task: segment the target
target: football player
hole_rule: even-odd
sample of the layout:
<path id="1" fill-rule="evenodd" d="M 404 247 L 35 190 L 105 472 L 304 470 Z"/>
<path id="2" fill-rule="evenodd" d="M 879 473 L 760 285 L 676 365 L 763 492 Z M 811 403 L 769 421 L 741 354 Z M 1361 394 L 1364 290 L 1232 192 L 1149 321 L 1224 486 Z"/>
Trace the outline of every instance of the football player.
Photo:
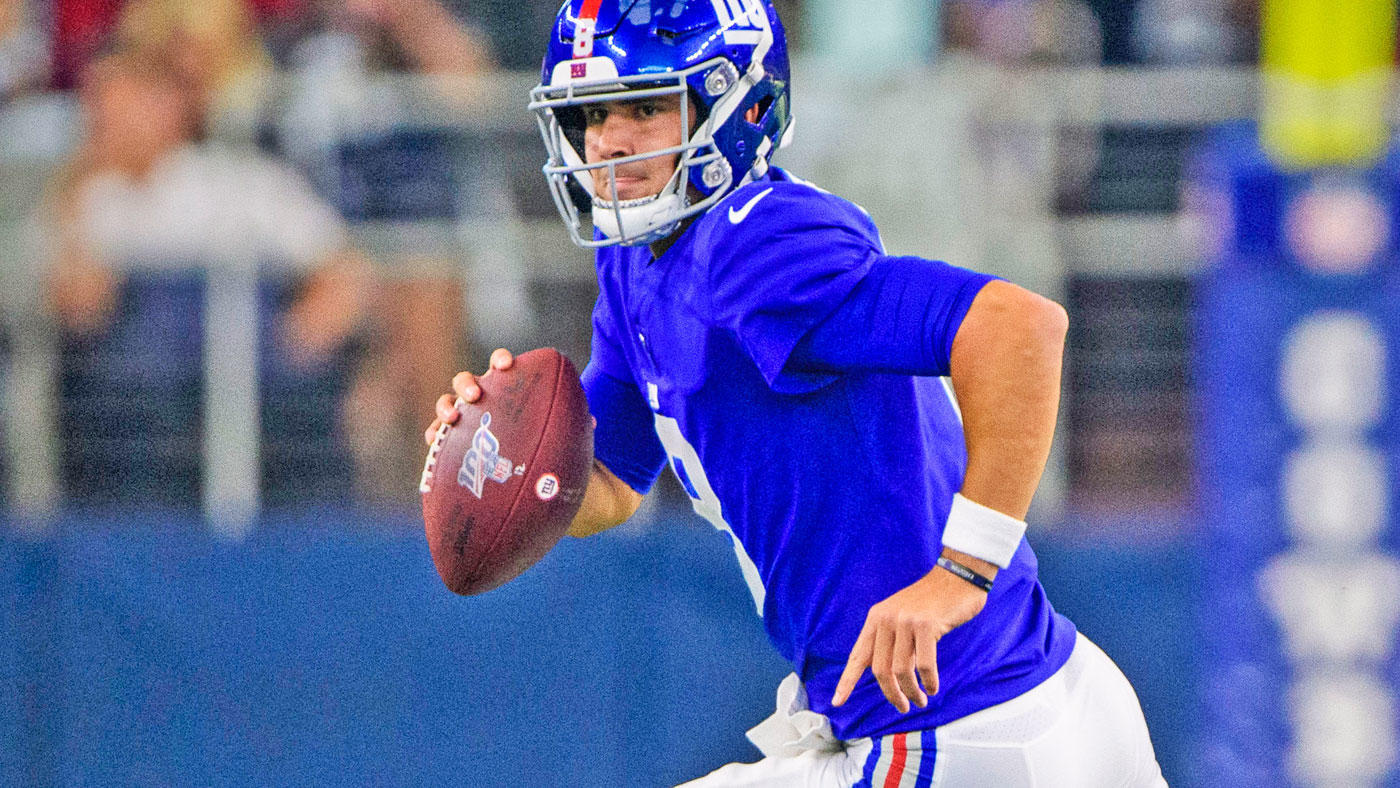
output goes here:
<path id="1" fill-rule="evenodd" d="M 532 102 L 548 152 L 545 174 L 573 241 L 596 250 L 599 296 L 594 309 L 591 359 L 582 376 L 595 424 L 595 468 L 571 534 L 595 534 L 627 519 L 668 464 L 702 516 L 729 534 L 770 640 L 796 671 L 779 689 L 776 713 L 748 734 L 766 756 L 756 764 L 730 764 L 688 786 L 1164 786 L 1136 695 L 1112 661 L 1052 608 L 1040 583 L 1023 521 L 1048 456 L 1057 410 L 1066 315 L 1059 305 L 1007 282 L 935 261 L 886 254 L 873 221 L 863 210 L 769 164 L 791 129 L 788 62 L 783 29 L 768 0 L 569 0 L 557 16 Z M 481 389 L 465 371 L 436 405 L 439 422 L 458 419 L 453 398 L 475 401 Z M 509 368 L 511 353 L 498 349 L 491 367 Z"/>

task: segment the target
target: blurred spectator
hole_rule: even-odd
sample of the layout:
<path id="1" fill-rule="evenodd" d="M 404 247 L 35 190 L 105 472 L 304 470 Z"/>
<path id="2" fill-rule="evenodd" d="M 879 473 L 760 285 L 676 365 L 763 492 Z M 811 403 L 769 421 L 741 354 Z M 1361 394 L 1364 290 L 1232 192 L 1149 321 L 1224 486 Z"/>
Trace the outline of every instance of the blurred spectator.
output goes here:
<path id="1" fill-rule="evenodd" d="M 1099 21 L 1085 0 L 956 0 L 948 4 L 945 32 L 950 48 L 971 50 L 992 61 L 1007 64 L 1041 63 L 1046 64 L 1092 64 L 1098 61 L 1102 47 L 1102 38 Z"/>
<path id="2" fill-rule="evenodd" d="M 1094 63 L 1116 65 L 1132 63 L 1179 64 L 1252 62 L 1255 58 L 1259 0 L 953 0 L 948 5 L 945 32 L 950 47 L 972 50 L 1002 62 Z"/>
<path id="3" fill-rule="evenodd" d="M 563 0 L 446 0 L 446 4 L 458 18 L 467 21 L 487 34 L 496 60 L 503 69 L 515 71 L 538 71 L 542 59 L 541 36 L 548 35 Z M 794 21 L 786 14 L 780 14 L 790 31 L 795 30 Z M 792 5 L 791 1 L 778 0 L 780 6 Z"/>
<path id="4" fill-rule="evenodd" d="M 531 164 L 521 171 L 538 180 L 538 135 L 528 127 L 503 132 L 459 119 L 474 116 L 494 121 L 502 104 L 522 105 L 521 95 L 494 96 L 495 62 L 484 35 L 437 0 L 325 0 L 313 7 L 313 25 L 285 55 L 291 74 L 278 137 L 281 149 L 311 173 L 321 192 L 334 202 L 382 266 L 385 317 L 405 338 L 390 345 L 394 352 L 374 356 L 380 389 L 358 388 L 350 410 L 368 454 L 406 456 L 394 447 L 407 431 L 382 417 L 385 398 L 433 400 L 464 354 L 464 322 L 477 329 L 479 349 L 530 342 L 536 327 L 510 186 L 509 153 L 527 145 Z M 412 492 L 412 485 L 387 476 L 375 483 L 382 489 Z M 416 463 L 422 447 L 414 447 L 414 461 L 380 462 L 386 474 Z"/>
<path id="5" fill-rule="evenodd" d="M 460 21 L 437 0 L 323 0 L 314 7 L 308 28 L 289 54 L 290 65 L 299 70 L 314 72 L 348 72 L 361 76 L 374 73 L 399 72 L 459 78 L 490 72 L 494 67 L 491 51 L 484 35 L 468 23 Z"/>
<path id="6" fill-rule="evenodd" d="M 280 146 L 297 161 L 309 166 L 328 154 L 344 137 L 382 132 L 384 124 L 407 116 L 423 97 L 423 91 L 410 89 L 376 90 L 372 84 L 379 77 L 410 74 L 428 78 L 420 82 L 433 87 L 432 101 L 448 101 L 468 110 L 483 103 L 478 76 L 495 72 L 490 50 L 479 32 L 459 21 L 437 0 L 319 0 L 298 24 L 298 39 L 282 43 L 287 49 L 280 59 L 291 77 L 281 120 Z M 318 184 L 327 192 L 334 185 L 332 181 Z"/>
<path id="7" fill-rule="evenodd" d="M 1245 45 L 1246 33 L 1232 24 L 1232 6 L 1239 5 L 1231 0 L 1138 0 L 1133 36 L 1134 52 L 1138 62 L 1166 65 L 1192 65 L 1219 64 L 1238 61 L 1247 50 Z"/>
<path id="8" fill-rule="evenodd" d="M 412 89 L 376 90 L 371 83 L 379 76 L 406 74 L 434 77 L 435 100 L 451 99 L 469 109 L 480 104 L 479 81 L 471 78 L 494 72 L 494 63 L 481 35 L 455 19 L 438 0 L 319 0 L 299 22 L 299 39 L 289 44 L 281 59 L 291 78 L 280 121 L 279 144 L 283 150 L 312 171 L 347 137 L 383 133 L 386 127 L 414 113 L 423 93 Z M 324 192 L 333 192 L 339 179 L 332 174 L 317 180 Z"/>
<path id="9" fill-rule="evenodd" d="M 171 60 L 171 65 L 188 84 L 197 103 L 195 111 L 222 139 L 251 140 L 257 114 L 265 103 L 273 66 L 258 37 L 254 13 L 246 0 L 127 0 L 119 17 L 110 45 L 125 51 L 158 53 Z"/>
<path id="10" fill-rule="evenodd" d="M 260 277 L 299 279 L 295 297 L 277 318 L 274 355 L 286 381 L 316 375 L 330 363 L 368 313 L 371 294 L 370 271 L 363 258 L 349 246 L 341 219 L 289 167 L 264 156 L 196 142 L 203 106 L 199 87 L 187 80 L 175 61 L 159 51 L 123 51 L 92 64 L 82 83 L 81 100 L 87 123 L 87 137 L 52 185 L 43 218 L 47 248 L 46 293 L 53 319 L 74 342 L 99 342 L 121 317 L 123 329 L 141 336 L 140 321 L 199 326 L 196 316 L 165 314 L 140 292 L 124 287 L 124 281 L 162 271 L 182 272 L 193 266 L 232 267 Z M 170 369 L 168 358 L 145 363 L 134 359 L 130 367 L 115 367 L 117 375 L 190 374 L 188 369 Z M 139 448 L 145 423 L 133 416 L 133 422 L 115 425 Z M 70 479 L 101 464 L 88 459 L 67 469 Z M 198 303 L 182 296 L 171 302 L 185 310 L 198 308 Z M 158 495 L 156 486 L 140 480 L 136 493 Z M 292 490 L 296 479 L 323 469 L 292 469 Z M 264 377 L 264 394 L 282 382 Z M 117 391 L 134 384 L 112 379 L 110 386 Z M 107 445 L 95 457 L 109 456 L 114 449 Z M 152 424 L 169 414 L 147 416 Z M 72 484 L 90 492 L 93 484 Z"/>
<path id="11" fill-rule="evenodd" d="M 489 70 L 492 66 L 490 51 L 482 35 L 472 27 L 457 21 L 446 8 L 433 0 L 345 0 L 343 8 L 354 23 L 380 33 L 381 41 L 387 40 L 397 52 L 384 53 L 388 57 L 398 54 L 404 59 L 393 64 L 403 69 L 425 74 L 474 74 Z"/>
<path id="12" fill-rule="evenodd" d="M 968 51 L 993 64 L 1010 67 L 1033 65 L 1086 66 L 1097 64 L 1103 49 L 1102 33 L 1096 14 L 1085 0 L 958 0 L 950 5 L 944 31 L 950 48 Z M 1084 127 L 1069 127 L 1056 131 L 1052 139 L 1042 139 L 1033 132 L 994 124 L 978 133 L 979 159 L 985 164 L 990 181 L 999 185 L 997 190 L 1010 204 L 1029 197 L 1033 203 L 1044 203 L 1047 196 L 1040 184 L 1053 184 L 1054 193 L 1048 199 L 1062 206 L 1082 203 L 1100 159 L 1097 132 Z M 1002 74 L 994 84 L 1014 88 L 1022 77 L 1011 72 Z"/>
<path id="13" fill-rule="evenodd" d="M 50 13 L 53 49 L 53 85 L 61 89 L 75 88 L 86 66 L 107 46 L 129 0 L 40 0 Z M 276 27 L 303 17 L 313 0 L 238 0 L 240 4 L 260 23 Z M 214 13 L 227 15 L 216 8 Z M 198 9 L 198 4 L 188 4 L 193 8 Z"/>
<path id="14" fill-rule="evenodd" d="M 101 50 L 115 24 L 122 7 L 122 0 L 52 0 L 53 24 L 53 87 L 66 90 L 75 88 L 82 73 Z"/>
<path id="15" fill-rule="evenodd" d="M 344 340 L 363 313 L 368 281 L 363 260 L 346 245 L 345 230 L 333 210 L 317 198 L 294 171 L 266 157 L 195 144 L 200 119 L 198 91 L 182 78 L 172 62 L 152 53 L 123 53 L 95 63 L 80 93 L 88 124 L 88 137 L 55 185 L 52 204 L 56 245 L 49 274 L 49 298 L 61 326 L 79 334 L 100 331 L 111 317 L 115 286 L 125 261 L 248 259 L 280 264 L 312 274 L 304 294 L 287 317 L 286 336 L 292 354 L 309 362 L 324 355 Z"/>
<path id="16" fill-rule="evenodd" d="M 35 9 L 23 0 L 0 0 L 0 105 L 10 97 L 22 91 L 41 86 L 47 78 L 49 53 L 48 43 L 34 16 Z"/>

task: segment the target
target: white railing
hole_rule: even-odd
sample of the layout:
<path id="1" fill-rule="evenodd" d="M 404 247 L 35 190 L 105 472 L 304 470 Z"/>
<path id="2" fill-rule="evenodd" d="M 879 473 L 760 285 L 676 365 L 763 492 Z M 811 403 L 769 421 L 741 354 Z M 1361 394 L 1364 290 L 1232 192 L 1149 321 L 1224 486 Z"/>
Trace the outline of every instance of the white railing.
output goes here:
<path id="1" fill-rule="evenodd" d="M 1178 218 L 1170 215 L 1055 218 L 1051 197 L 1057 154 L 1053 139 L 1062 129 L 1110 124 L 1193 125 L 1253 115 L 1257 101 L 1254 72 L 1245 70 L 1152 70 L 1054 69 L 1011 71 L 950 57 L 939 68 L 890 77 L 875 86 L 801 62 L 794 65 L 794 101 L 798 143 L 778 161 L 868 207 L 882 226 L 891 250 L 937 256 L 1006 275 L 1057 297 L 1067 273 L 1188 272 L 1200 257 Z M 257 374 L 254 282 L 215 275 L 208 289 L 205 354 L 205 510 L 236 536 L 258 511 Z M 280 116 L 293 154 L 305 167 L 333 166 L 326 154 L 337 140 L 396 125 L 457 127 L 483 133 L 529 133 L 534 121 L 523 108 L 533 74 L 507 74 L 467 84 L 412 78 L 385 78 L 371 83 L 325 86 L 319 113 Z M 54 403 L 54 343 L 38 308 L 37 261 L 11 259 L 0 267 L 4 293 L 26 295 L 3 302 L 12 351 L 3 379 L 7 495 L 17 511 L 36 522 L 59 505 L 58 436 Z M 77 124 L 70 101 L 0 108 L 0 165 L 55 167 Z M 554 219 L 524 221 L 507 214 L 486 221 L 493 247 L 538 250 L 522 256 L 549 262 L 520 275 L 532 279 L 584 281 L 592 276 L 588 258 L 570 247 Z M 411 247 L 422 238 L 442 238 L 445 230 L 430 223 L 397 222 L 361 224 L 356 233 L 368 247 Z M 1063 460 L 1055 459 L 1042 492 L 1042 519 L 1054 519 L 1063 497 Z M 0 215 L 0 254 L 16 255 L 22 217 Z M 283 107 L 308 93 L 297 77 L 287 77 L 269 94 L 274 106 Z M 448 232 L 458 239 L 474 237 L 470 217 Z M 42 122 L 30 129 L 16 115 L 27 112 Z M 1021 163 L 1007 174 L 1006 156 Z M 15 187 L 0 180 L 0 194 Z M 248 128 L 237 122 L 215 128 Z"/>

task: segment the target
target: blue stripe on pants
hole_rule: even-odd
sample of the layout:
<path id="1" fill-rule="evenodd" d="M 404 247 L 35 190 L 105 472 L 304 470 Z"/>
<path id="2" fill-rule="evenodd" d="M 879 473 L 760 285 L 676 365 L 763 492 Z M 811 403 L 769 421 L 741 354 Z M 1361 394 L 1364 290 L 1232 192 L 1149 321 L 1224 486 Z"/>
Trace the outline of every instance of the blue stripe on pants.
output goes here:
<path id="1" fill-rule="evenodd" d="M 862 779 L 851 788 L 873 788 L 873 774 L 880 757 L 882 739 L 877 737 L 872 739 L 872 748 L 865 762 L 862 773 Z"/>
<path id="2" fill-rule="evenodd" d="M 913 788 L 930 788 L 937 753 L 935 729 L 929 729 L 922 732 L 920 739 L 922 750 L 921 750 L 917 776 Z"/>

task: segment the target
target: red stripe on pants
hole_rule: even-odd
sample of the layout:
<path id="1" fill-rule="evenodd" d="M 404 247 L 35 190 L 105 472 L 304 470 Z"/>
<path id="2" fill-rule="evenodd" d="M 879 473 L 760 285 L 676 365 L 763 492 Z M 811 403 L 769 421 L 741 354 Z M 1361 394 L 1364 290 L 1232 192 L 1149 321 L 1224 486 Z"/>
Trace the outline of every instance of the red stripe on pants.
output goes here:
<path id="1" fill-rule="evenodd" d="M 897 733 L 892 738 L 893 751 L 889 768 L 885 779 L 883 788 L 898 788 L 904 771 L 907 753 L 906 746 L 906 733 Z"/>

